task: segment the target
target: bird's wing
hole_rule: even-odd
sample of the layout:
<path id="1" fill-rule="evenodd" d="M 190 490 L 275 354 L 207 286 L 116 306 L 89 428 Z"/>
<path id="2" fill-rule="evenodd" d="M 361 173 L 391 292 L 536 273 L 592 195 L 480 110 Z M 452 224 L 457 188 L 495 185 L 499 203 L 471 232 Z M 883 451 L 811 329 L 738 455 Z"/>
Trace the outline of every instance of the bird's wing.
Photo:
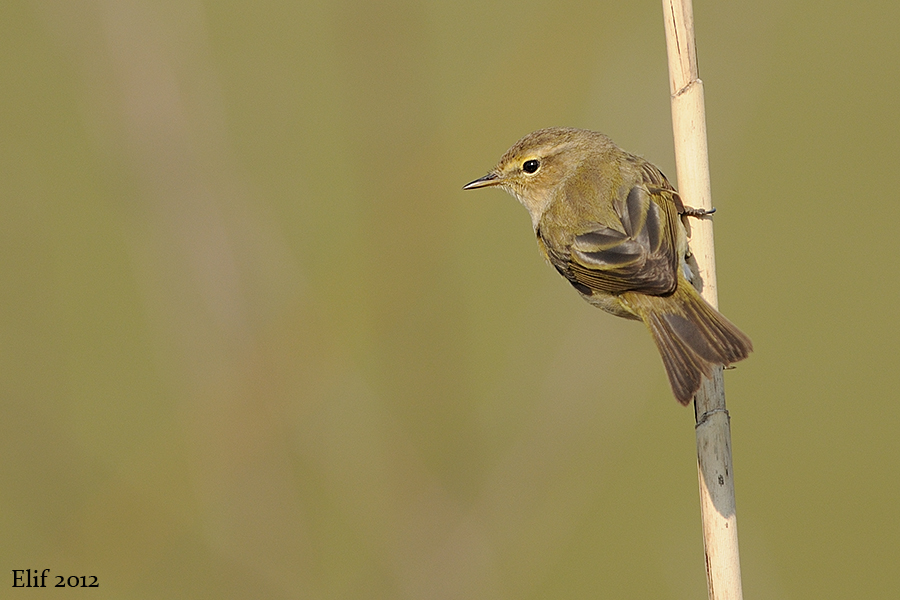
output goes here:
<path id="1" fill-rule="evenodd" d="M 680 216 L 686 211 L 679 194 L 672 186 L 664 174 L 653 164 L 638 158 L 641 177 L 650 194 L 656 196 L 665 203 L 670 202 L 674 203 L 676 211 Z"/>
<path id="2" fill-rule="evenodd" d="M 670 185 L 663 188 L 642 183 L 631 188 L 626 196 L 614 200 L 614 210 L 621 223 L 622 231 L 602 224 L 596 224 L 575 237 L 564 260 L 554 262 L 561 273 L 580 289 L 585 285 L 589 290 L 616 294 L 629 291 L 660 295 L 673 292 L 677 285 L 677 271 L 679 263 L 676 247 L 676 229 L 679 217 L 677 205 L 671 195 L 677 195 Z"/>

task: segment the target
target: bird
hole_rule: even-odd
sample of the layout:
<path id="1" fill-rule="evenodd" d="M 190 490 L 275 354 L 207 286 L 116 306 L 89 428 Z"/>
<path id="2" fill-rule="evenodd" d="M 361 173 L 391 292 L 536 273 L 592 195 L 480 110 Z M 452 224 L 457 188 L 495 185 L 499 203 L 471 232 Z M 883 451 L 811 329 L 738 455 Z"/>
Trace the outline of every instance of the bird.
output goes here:
<path id="1" fill-rule="evenodd" d="M 622 149 L 604 134 L 583 129 L 554 127 L 533 131 L 514 144 L 489 173 L 463 186 L 465 190 L 496 186 L 510 193 L 528 210 L 541 254 L 588 303 L 616 316 L 642 321 L 648 328 L 660 354 L 676 401 L 687 406 L 701 386 L 702 379 L 711 377 L 715 369 L 746 359 L 752 350 L 751 339 L 702 298 L 692 284 L 695 277 L 686 259 L 690 256 L 683 218 L 704 216 L 713 212 L 685 207 L 679 195 L 660 170 L 645 159 Z"/>

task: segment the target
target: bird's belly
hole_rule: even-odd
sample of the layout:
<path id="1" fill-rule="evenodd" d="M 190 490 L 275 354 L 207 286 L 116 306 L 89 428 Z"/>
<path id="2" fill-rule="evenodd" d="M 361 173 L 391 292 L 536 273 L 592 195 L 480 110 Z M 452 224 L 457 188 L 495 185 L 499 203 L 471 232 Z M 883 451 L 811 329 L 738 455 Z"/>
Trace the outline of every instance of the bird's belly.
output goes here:
<path id="1" fill-rule="evenodd" d="M 596 292 L 591 295 L 581 294 L 585 300 L 594 306 L 616 316 L 634 320 L 640 320 L 640 317 L 627 306 L 623 301 L 620 296 L 601 292 Z"/>

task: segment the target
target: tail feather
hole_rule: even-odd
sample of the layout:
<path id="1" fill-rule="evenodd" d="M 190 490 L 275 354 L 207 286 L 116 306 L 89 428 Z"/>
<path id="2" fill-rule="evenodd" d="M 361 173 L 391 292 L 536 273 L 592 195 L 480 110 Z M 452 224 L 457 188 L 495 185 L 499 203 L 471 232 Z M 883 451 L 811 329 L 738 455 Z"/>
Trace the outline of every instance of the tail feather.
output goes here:
<path id="1" fill-rule="evenodd" d="M 673 295 L 666 297 L 642 295 L 631 300 L 651 332 L 662 358 L 675 397 L 682 405 L 687 405 L 699 388 L 703 377 L 710 377 L 717 366 L 726 366 L 746 358 L 752 350 L 752 343 L 748 337 L 704 300 L 688 282 L 682 279 Z"/>

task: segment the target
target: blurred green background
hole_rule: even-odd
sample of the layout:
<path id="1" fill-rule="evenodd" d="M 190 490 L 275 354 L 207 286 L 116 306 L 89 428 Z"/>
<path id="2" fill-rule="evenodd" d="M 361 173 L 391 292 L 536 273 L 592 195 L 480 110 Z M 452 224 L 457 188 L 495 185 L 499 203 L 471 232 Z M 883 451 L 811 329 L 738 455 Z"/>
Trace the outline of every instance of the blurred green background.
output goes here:
<path id="1" fill-rule="evenodd" d="M 590 307 L 539 258 L 525 209 L 501 191 L 462 192 L 461 185 L 484 174 L 510 145 L 530 130 L 557 124 L 602 130 L 675 177 L 662 14 L 660 2 L 261 2 L 4 0 L 0 5 L 0 411 L 0 587 L 11 588 L 13 569 L 51 569 L 51 575 L 97 575 L 91 598 L 299 598 L 322 599 L 703 598 L 706 593 L 699 520 L 692 411 L 674 402 L 647 331 Z M 900 384 L 897 163 L 900 152 L 900 6 L 897 2 L 696 2 L 700 73 L 706 85 L 721 308 L 755 340 L 756 353 L 726 377 L 732 424 L 744 586 L 747 598 L 884 598 L 900 590 Z M 64 597 L 62 589 L 3 592 L 4 597 Z"/>

